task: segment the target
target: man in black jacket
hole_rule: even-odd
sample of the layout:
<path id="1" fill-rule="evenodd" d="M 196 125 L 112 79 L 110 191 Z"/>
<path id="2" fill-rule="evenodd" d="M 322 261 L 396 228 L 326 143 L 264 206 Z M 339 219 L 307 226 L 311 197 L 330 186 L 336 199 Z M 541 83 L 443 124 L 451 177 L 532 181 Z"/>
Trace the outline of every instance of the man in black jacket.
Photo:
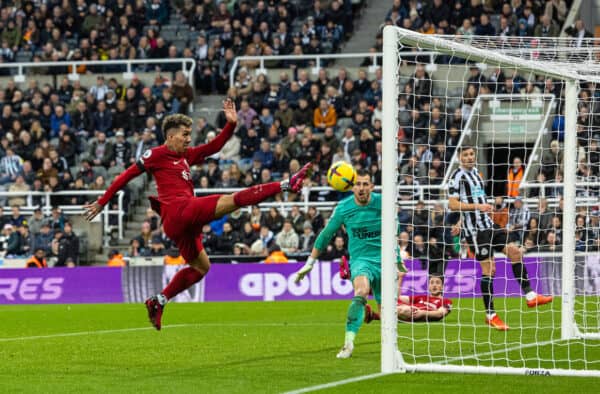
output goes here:
<path id="1" fill-rule="evenodd" d="M 64 232 L 57 231 L 55 241 L 57 243 L 55 252 L 57 256 L 57 261 L 55 266 L 64 266 L 77 265 L 79 258 L 79 239 L 72 230 L 72 226 L 70 222 L 66 222 L 64 226 Z"/>

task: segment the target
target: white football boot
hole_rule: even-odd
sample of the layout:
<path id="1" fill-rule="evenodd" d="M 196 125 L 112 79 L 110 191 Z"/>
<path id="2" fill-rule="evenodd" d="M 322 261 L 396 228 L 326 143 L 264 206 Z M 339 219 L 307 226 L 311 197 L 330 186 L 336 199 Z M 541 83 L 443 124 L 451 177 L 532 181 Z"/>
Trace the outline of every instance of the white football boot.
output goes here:
<path id="1" fill-rule="evenodd" d="M 346 359 L 351 357 L 352 355 L 353 350 L 354 346 L 352 342 L 347 342 L 336 356 L 336 358 L 341 359 Z"/>

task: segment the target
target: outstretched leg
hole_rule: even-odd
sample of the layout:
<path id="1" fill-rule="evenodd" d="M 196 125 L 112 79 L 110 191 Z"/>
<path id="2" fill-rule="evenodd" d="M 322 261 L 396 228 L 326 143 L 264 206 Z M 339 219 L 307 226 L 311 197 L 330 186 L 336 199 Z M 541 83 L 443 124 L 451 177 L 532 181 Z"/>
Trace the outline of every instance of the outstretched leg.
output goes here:
<path id="1" fill-rule="evenodd" d="M 208 272 L 210 268 L 210 261 L 204 249 L 202 249 L 196 258 L 188 262 L 189 266 L 182 269 L 177 272 L 166 287 L 158 294 L 147 299 L 145 303 L 148 313 L 149 319 L 152 324 L 157 330 L 161 330 L 161 321 L 164 308 L 167 302 L 178 294 L 189 288 L 201 280 Z"/>
<path id="2" fill-rule="evenodd" d="M 512 269 L 515 278 L 519 283 L 522 290 L 525 295 L 527 302 L 527 306 L 531 308 L 552 302 L 553 298 L 552 296 L 546 296 L 537 294 L 531 287 L 527 270 L 522 261 L 523 257 L 522 251 L 520 247 L 514 243 L 510 243 L 505 247 L 504 252 L 511 261 Z"/>
<path id="3" fill-rule="evenodd" d="M 309 176 L 312 168 L 312 163 L 308 163 L 288 180 L 258 185 L 251 187 L 230 195 L 213 195 L 201 198 L 192 199 L 178 222 L 173 221 L 165 225 L 165 230 L 168 226 L 170 234 L 180 233 L 181 229 L 187 230 L 192 227 L 206 223 L 215 218 L 219 218 L 243 206 L 254 205 L 282 191 L 290 191 L 296 193 L 302 189 L 304 179 Z M 202 239 L 200 235 L 192 238 L 183 237 L 176 243 L 183 257 L 189 265 L 177 272 L 170 282 L 161 293 L 147 299 L 145 303 L 151 323 L 157 330 L 161 330 L 161 320 L 163 311 L 168 300 L 200 281 L 210 269 L 210 262 L 208 256 L 202 246 Z"/>
<path id="4" fill-rule="evenodd" d="M 217 219 L 242 207 L 255 205 L 283 191 L 289 191 L 297 194 L 302 188 L 303 184 L 305 178 L 309 177 L 312 169 L 312 163 L 307 163 L 295 174 L 288 180 L 256 185 L 229 195 L 222 195 L 219 199 L 216 206 L 214 215 Z"/>

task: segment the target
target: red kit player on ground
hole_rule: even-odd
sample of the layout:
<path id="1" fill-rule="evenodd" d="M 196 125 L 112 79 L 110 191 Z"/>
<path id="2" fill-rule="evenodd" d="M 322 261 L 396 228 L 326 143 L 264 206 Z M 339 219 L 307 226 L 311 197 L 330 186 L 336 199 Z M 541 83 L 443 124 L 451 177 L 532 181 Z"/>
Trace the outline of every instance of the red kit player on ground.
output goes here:
<path id="1" fill-rule="evenodd" d="M 201 232 L 203 225 L 245 206 L 254 205 L 283 191 L 299 192 L 311 169 L 311 163 L 306 164 L 302 169 L 287 180 L 253 186 L 229 195 L 212 195 L 195 198 L 190 170 L 190 166 L 202 164 L 205 158 L 218 152 L 233 134 L 237 121 L 237 115 L 234 103 L 228 99 L 222 104 L 227 123 L 219 135 L 209 143 L 195 147 L 189 147 L 191 141 L 192 119 L 184 115 L 176 114 L 165 117 L 162 127 L 165 139 L 165 144 L 146 151 L 135 164 L 128 168 L 114 180 L 104 194 L 97 201 L 85 205 L 86 219 L 91 220 L 100 213 L 116 192 L 126 185 L 133 178 L 145 172 L 151 173 L 156 180 L 158 197 L 150 197 L 150 205 L 161 217 L 166 235 L 175 242 L 182 256 L 189 266 L 179 271 L 161 293 L 151 297 L 145 302 L 150 320 L 156 329 L 160 331 L 162 313 L 167 301 L 201 280 L 208 273 L 210 266 L 209 258 L 203 247 Z"/>
<path id="2" fill-rule="evenodd" d="M 397 310 L 399 320 L 416 322 L 433 321 L 437 321 L 441 320 L 450 313 L 452 305 L 452 300 L 443 297 L 443 281 L 441 276 L 431 275 L 429 281 L 429 295 L 399 296 Z"/>
<path id="3" fill-rule="evenodd" d="M 443 297 L 443 280 L 441 275 L 432 274 L 429 280 L 429 295 L 398 296 L 398 300 L 397 311 L 398 319 L 402 321 L 422 322 L 435 321 L 441 320 L 450 313 L 452 306 L 452 300 Z M 380 315 L 369 308 L 366 311 L 365 322 L 369 323 L 373 320 L 380 320 Z"/>

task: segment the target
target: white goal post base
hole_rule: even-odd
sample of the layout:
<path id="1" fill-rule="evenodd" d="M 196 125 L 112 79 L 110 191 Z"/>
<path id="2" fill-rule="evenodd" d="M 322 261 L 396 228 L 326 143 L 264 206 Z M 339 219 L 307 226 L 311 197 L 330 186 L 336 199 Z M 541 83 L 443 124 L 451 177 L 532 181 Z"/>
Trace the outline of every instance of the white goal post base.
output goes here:
<path id="1" fill-rule="evenodd" d="M 505 367 L 471 366 L 443 365 L 437 364 L 417 364 L 413 365 L 404 365 L 404 371 L 409 372 L 451 373 L 466 374 L 464 373 L 481 374 L 510 375 L 541 376 L 561 376 L 584 377 L 600 377 L 600 371 L 584 370 L 529 368 Z"/>

